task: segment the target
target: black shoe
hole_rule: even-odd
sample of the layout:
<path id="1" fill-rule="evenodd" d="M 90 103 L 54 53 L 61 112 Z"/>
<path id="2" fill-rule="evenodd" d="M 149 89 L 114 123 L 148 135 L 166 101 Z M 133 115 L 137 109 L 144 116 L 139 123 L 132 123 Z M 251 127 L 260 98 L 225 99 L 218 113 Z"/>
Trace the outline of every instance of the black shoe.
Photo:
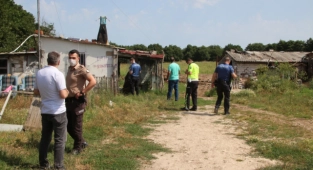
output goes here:
<path id="1" fill-rule="evenodd" d="M 197 111 L 197 108 L 191 108 L 190 111 Z"/>
<path id="2" fill-rule="evenodd" d="M 225 112 L 224 115 L 229 115 L 231 113 L 229 112 Z"/>
<path id="3" fill-rule="evenodd" d="M 190 110 L 186 107 L 182 107 L 184 108 L 181 108 L 181 110 L 188 111 Z"/>
<path id="4" fill-rule="evenodd" d="M 82 145 L 82 149 L 85 149 L 88 145 L 88 143 L 87 142 L 83 142 Z"/>

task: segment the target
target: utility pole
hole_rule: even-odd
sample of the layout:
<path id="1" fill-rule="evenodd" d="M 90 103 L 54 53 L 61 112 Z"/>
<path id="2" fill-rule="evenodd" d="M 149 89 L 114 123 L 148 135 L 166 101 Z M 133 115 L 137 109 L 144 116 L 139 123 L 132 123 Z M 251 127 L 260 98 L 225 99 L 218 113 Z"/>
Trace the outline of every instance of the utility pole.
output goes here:
<path id="1" fill-rule="evenodd" d="M 37 0 L 37 13 L 38 29 L 38 51 L 37 49 L 38 53 L 39 69 L 41 69 L 41 48 L 40 35 L 40 31 L 41 33 L 40 28 L 40 0 Z"/>

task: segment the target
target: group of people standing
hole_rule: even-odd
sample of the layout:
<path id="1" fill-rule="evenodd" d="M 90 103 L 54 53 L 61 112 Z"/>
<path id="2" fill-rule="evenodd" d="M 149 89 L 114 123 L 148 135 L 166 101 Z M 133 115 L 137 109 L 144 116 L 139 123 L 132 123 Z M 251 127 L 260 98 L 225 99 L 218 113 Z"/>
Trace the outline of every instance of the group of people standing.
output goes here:
<path id="1" fill-rule="evenodd" d="M 48 65 L 37 72 L 34 93 L 36 95 L 40 95 L 42 104 L 41 108 L 42 122 L 42 127 L 40 144 L 39 149 L 39 163 L 41 169 L 48 169 L 50 166 L 47 157 L 48 150 L 52 137 L 54 131 L 54 169 L 65 169 L 63 161 L 64 155 L 65 145 L 67 138 L 67 131 L 74 140 L 73 148 L 71 153 L 77 155 L 88 145 L 82 135 L 83 117 L 87 103 L 86 94 L 89 91 L 96 85 L 96 81 L 93 76 L 83 65 L 79 64 L 79 51 L 75 50 L 71 50 L 68 54 L 68 59 L 69 65 L 66 77 L 58 69 L 60 62 L 60 54 L 56 52 L 52 52 L 48 53 L 47 61 Z M 224 114 L 229 114 L 230 86 L 231 78 L 237 77 L 232 66 L 230 64 L 231 60 L 227 56 L 224 63 L 217 66 L 212 77 L 212 88 L 216 86 L 218 97 L 215 106 L 214 113 L 218 113 L 218 109 L 224 96 Z M 185 105 L 181 110 L 190 111 L 197 111 L 197 93 L 199 82 L 199 66 L 189 58 L 186 61 L 188 67 L 185 71 L 187 82 L 185 101 Z M 168 87 L 167 100 L 171 100 L 173 88 L 175 92 L 175 101 L 178 101 L 179 95 L 178 89 L 180 70 L 180 66 L 175 62 L 175 58 L 171 56 L 171 63 L 168 67 L 167 79 L 168 83 Z M 141 69 L 140 65 L 136 63 L 134 58 L 131 58 L 131 64 L 128 72 L 131 76 L 131 93 L 139 95 L 139 85 Z M 192 101 L 192 106 L 190 109 L 190 96 Z"/>
<path id="2" fill-rule="evenodd" d="M 197 92 L 199 81 L 199 66 L 195 63 L 194 63 L 192 59 L 188 58 L 186 61 L 187 65 L 188 63 L 188 67 L 185 71 L 186 76 L 187 74 L 187 83 L 185 99 L 185 107 L 182 108 L 182 110 L 190 111 L 196 111 L 197 109 Z M 180 66 L 175 62 L 175 58 L 171 56 L 171 63 L 168 67 L 167 79 L 168 83 L 168 87 L 167 100 L 171 99 L 173 88 L 175 92 L 175 101 L 178 101 L 179 91 L 178 92 L 178 87 L 180 71 Z M 191 95 L 193 105 L 191 109 L 190 107 L 190 97 Z"/>
<path id="3" fill-rule="evenodd" d="M 96 85 L 96 81 L 93 76 L 83 65 L 79 64 L 79 51 L 75 50 L 71 50 L 68 54 L 68 59 L 69 65 L 67 74 L 65 78 L 65 75 L 57 69 L 60 64 L 60 54 L 56 52 L 52 52 L 48 53 L 47 61 L 48 65 L 38 71 L 36 75 L 36 80 L 34 90 L 34 95 L 40 95 L 41 99 L 41 105 L 42 125 L 41 138 L 39 148 L 39 159 L 40 169 L 48 169 L 50 166 L 47 157 L 48 150 L 52 137 L 52 132 L 54 132 L 54 169 L 65 169 L 63 161 L 64 155 L 65 145 L 67 138 L 67 131 L 74 141 L 73 148 L 71 153 L 75 155 L 79 154 L 88 144 L 84 139 L 82 133 L 83 121 L 83 117 L 87 103 L 86 94 L 89 91 Z"/>
<path id="4" fill-rule="evenodd" d="M 212 77 L 211 82 L 211 86 L 213 89 L 216 85 L 217 94 L 218 96 L 215 105 L 214 113 L 218 114 L 218 110 L 221 104 L 223 97 L 224 99 L 224 114 L 226 115 L 230 114 L 229 110 L 230 104 L 231 79 L 233 78 L 237 78 L 237 76 L 234 72 L 233 68 L 230 64 L 231 60 L 229 57 L 225 57 L 225 62 L 217 66 Z M 199 66 L 195 63 L 189 57 L 186 61 L 188 67 L 185 72 L 187 76 L 187 84 L 185 96 L 185 106 L 180 110 L 191 111 L 197 111 L 197 93 L 199 82 Z M 172 92 L 174 88 L 175 94 L 175 101 L 178 101 L 178 86 L 180 71 L 180 67 L 175 61 L 174 57 L 171 57 L 171 63 L 168 67 L 167 79 L 168 83 L 168 87 L 167 100 L 171 99 Z M 191 97 L 193 106 L 190 109 L 190 95 Z"/>

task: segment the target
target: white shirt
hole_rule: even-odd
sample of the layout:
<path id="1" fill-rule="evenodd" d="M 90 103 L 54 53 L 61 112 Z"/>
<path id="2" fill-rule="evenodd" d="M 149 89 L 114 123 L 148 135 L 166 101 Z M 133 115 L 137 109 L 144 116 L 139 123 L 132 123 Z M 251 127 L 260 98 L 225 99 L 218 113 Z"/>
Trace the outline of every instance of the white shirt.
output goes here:
<path id="1" fill-rule="evenodd" d="M 46 66 L 38 71 L 36 75 L 36 80 L 34 88 L 39 90 L 41 98 L 41 113 L 44 114 L 60 114 L 65 112 L 66 110 L 65 103 L 65 99 L 60 98 L 60 90 L 62 90 L 66 89 L 65 78 L 62 72 L 59 71 L 56 67 L 52 66 Z"/>

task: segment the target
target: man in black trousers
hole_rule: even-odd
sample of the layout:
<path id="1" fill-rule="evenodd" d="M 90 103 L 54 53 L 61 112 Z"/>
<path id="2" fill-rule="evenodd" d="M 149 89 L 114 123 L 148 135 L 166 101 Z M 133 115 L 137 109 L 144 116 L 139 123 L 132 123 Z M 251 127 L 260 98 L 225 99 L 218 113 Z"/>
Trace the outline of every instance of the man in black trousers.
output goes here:
<path id="1" fill-rule="evenodd" d="M 212 77 L 211 83 L 212 89 L 215 85 L 217 88 L 217 93 L 218 97 L 215 106 L 214 113 L 218 114 L 218 110 L 221 104 L 221 102 L 224 96 L 224 115 L 226 115 L 230 114 L 229 110 L 230 104 L 230 93 L 231 89 L 230 85 L 231 81 L 231 78 L 237 78 L 237 76 L 234 72 L 234 70 L 232 66 L 230 65 L 231 59 L 228 57 L 225 58 L 225 63 L 218 65 Z"/>

